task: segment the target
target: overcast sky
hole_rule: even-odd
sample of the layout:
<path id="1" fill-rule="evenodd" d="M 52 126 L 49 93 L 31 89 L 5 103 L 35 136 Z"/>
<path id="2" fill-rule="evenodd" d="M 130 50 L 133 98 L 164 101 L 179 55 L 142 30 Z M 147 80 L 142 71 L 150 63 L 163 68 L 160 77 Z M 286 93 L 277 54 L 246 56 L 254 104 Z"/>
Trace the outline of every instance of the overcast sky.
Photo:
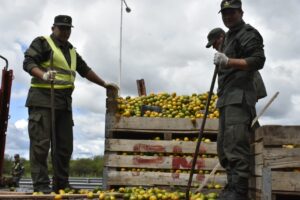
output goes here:
<path id="1" fill-rule="evenodd" d="M 147 92 L 175 92 L 182 94 L 202 93 L 209 90 L 214 67 L 213 62 L 214 49 L 205 49 L 207 41 L 207 34 L 212 28 L 221 27 L 226 30 L 218 13 L 220 6 L 220 0 L 126 0 L 133 12 L 123 14 L 123 59 L 121 96 L 137 96 L 136 79 L 145 78 Z M 20 153 L 22 157 L 29 158 L 29 140 L 27 128 L 28 119 L 27 110 L 24 106 L 30 82 L 30 76 L 22 68 L 23 54 L 35 37 L 50 34 L 54 17 L 59 14 L 72 15 L 74 26 L 70 40 L 80 54 L 92 69 L 102 77 L 105 81 L 118 83 L 119 77 L 119 53 L 121 0 L 0 0 L 0 25 L 1 29 L 0 44 L 0 54 L 6 57 L 9 61 L 9 67 L 14 70 L 14 74 L 6 148 L 6 154 L 11 156 L 15 153 Z M 259 30 L 264 39 L 266 59 L 265 66 L 261 71 L 268 93 L 268 97 L 260 101 L 257 106 L 258 112 L 277 91 L 281 92 L 279 96 L 267 111 L 260 121 L 262 125 L 270 124 L 293 125 L 299 124 L 300 118 L 300 92 L 298 88 L 300 84 L 300 42 L 299 38 L 300 32 L 299 25 L 300 15 L 299 10 L 300 0 L 263 0 L 257 1 L 243 0 L 244 20 Z M 92 84 L 78 75 L 75 83 L 76 87 L 73 95 L 74 123 L 74 149 L 73 158 L 88 157 L 103 154 L 104 144 L 105 90 L 101 87 Z M 4 61 L 0 61 L 1 69 L 4 65 Z"/>

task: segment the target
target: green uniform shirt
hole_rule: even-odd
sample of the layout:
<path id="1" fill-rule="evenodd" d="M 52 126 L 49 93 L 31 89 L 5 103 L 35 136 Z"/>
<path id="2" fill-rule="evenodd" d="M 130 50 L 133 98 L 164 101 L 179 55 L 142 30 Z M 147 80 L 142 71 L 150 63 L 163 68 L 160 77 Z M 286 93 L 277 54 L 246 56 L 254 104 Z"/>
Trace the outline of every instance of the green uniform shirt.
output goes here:
<path id="1" fill-rule="evenodd" d="M 52 50 L 50 46 L 44 37 L 38 37 L 34 39 L 30 46 L 25 53 L 25 58 L 23 64 L 23 69 L 30 74 L 32 68 L 39 66 L 41 63 L 50 59 L 51 52 Z M 42 88 L 35 88 L 31 87 L 29 91 L 28 96 L 26 102 L 26 107 L 50 107 L 50 89 Z M 73 89 L 55 89 L 55 105 L 56 109 L 65 109 L 72 110 L 72 99 L 71 94 L 72 96 Z M 56 39 L 52 33 L 51 37 L 57 47 L 58 46 L 60 48 L 68 63 L 70 65 L 71 61 L 69 49 L 73 47 L 71 43 L 68 42 L 67 44 L 63 45 L 60 41 Z M 86 75 L 91 69 L 85 62 L 77 52 L 76 57 L 77 60 L 76 71 L 83 77 L 87 76 Z"/>
<path id="2" fill-rule="evenodd" d="M 223 49 L 223 52 L 230 58 L 244 58 L 248 64 L 250 70 L 242 70 L 230 68 L 220 68 L 218 75 L 218 97 L 217 107 L 221 107 L 232 104 L 238 104 L 242 103 L 244 97 L 247 104 L 253 106 L 256 104 L 257 98 L 256 90 L 254 82 L 254 75 L 258 70 L 263 68 L 265 60 L 264 50 L 263 39 L 257 30 L 243 21 L 234 28 L 230 30 L 226 33 Z"/>
<path id="3" fill-rule="evenodd" d="M 20 177 L 22 176 L 24 172 L 24 168 L 21 162 L 19 160 L 18 162 L 14 162 L 12 168 L 12 176 L 16 177 Z"/>

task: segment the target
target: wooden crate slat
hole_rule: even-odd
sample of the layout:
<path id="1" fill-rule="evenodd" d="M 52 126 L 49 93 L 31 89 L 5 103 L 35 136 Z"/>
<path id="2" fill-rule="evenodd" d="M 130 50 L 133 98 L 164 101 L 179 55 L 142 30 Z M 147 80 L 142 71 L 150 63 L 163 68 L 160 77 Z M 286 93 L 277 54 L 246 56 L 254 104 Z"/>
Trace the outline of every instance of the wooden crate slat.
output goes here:
<path id="1" fill-rule="evenodd" d="M 161 185 L 176 186 L 176 185 L 181 186 L 186 186 L 188 182 L 189 177 L 189 173 L 182 173 L 178 174 L 174 173 L 150 172 L 125 172 L 109 171 L 108 174 L 108 185 L 128 185 L 129 182 L 131 184 L 129 185 L 134 185 L 138 186 L 142 185 L 147 186 L 157 186 Z M 227 179 L 225 175 L 214 175 L 216 176 L 212 177 L 208 183 L 217 183 L 223 186 L 226 184 Z M 192 185 L 198 184 L 199 185 L 204 180 L 205 176 L 209 176 L 207 175 L 200 175 L 194 174 L 193 179 Z"/>
<path id="2" fill-rule="evenodd" d="M 263 126 L 259 128 L 256 132 L 256 141 L 262 138 L 263 140 L 264 145 L 279 145 L 290 144 L 299 145 L 300 143 L 300 126 L 277 126 L 272 125 L 268 126 Z"/>
<path id="3" fill-rule="evenodd" d="M 255 155 L 255 165 L 260 165 L 264 164 L 264 161 L 263 154 L 257 154 L 259 155 Z"/>
<path id="4" fill-rule="evenodd" d="M 257 176 L 262 176 L 262 169 L 263 165 L 261 164 L 259 165 L 255 165 L 254 168 L 255 172 L 254 170 L 254 175 Z"/>
<path id="5" fill-rule="evenodd" d="M 290 191 L 300 191 L 300 173 L 298 172 L 284 172 L 272 171 L 272 188 L 273 190 Z"/>
<path id="6" fill-rule="evenodd" d="M 109 131 L 116 132 L 130 132 L 134 133 L 138 132 L 147 133 L 168 133 L 191 134 L 195 134 L 199 133 L 199 129 L 195 130 L 166 130 L 156 129 L 152 130 L 146 129 L 141 129 L 123 128 L 110 128 Z M 219 131 L 217 130 L 204 130 L 204 133 L 209 134 L 215 134 Z"/>
<path id="7" fill-rule="evenodd" d="M 106 139 L 105 142 L 105 150 L 107 151 L 128 152 L 145 152 L 168 153 L 194 153 L 195 151 L 196 146 L 196 142 L 188 141 L 175 141 L 161 140 L 157 141 L 153 140 L 140 140 L 118 139 Z M 216 146 L 216 142 L 206 143 L 202 142 L 200 148 L 200 153 L 203 154 L 217 154 Z"/>
<path id="8" fill-rule="evenodd" d="M 272 171 L 272 191 L 283 191 L 296 192 L 300 192 L 300 173 L 298 172 L 284 172 Z M 256 189 L 259 189 L 259 191 L 262 187 L 262 177 L 256 177 Z"/>
<path id="9" fill-rule="evenodd" d="M 191 130 L 199 130 L 201 126 L 202 120 L 203 119 L 197 119 L 195 123 L 193 123 L 190 119 L 180 118 L 159 118 L 137 117 L 120 117 L 115 120 L 112 128 L 115 129 L 139 129 L 148 130 L 146 129 L 155 130 L 186 130 L 184 131 Z M 218 119 L 208 119 L 205 126 L 205 130 L 210 130 L 217 131 L 218 129 Z"/>
<path id="10" fill-rule="evenodd" d="M 283 148 L 266 148 L 264 151 L 263 155 L 264 157 L 264 165 L 274 169 L 277 168 L 286 168 L 290 167 L 291 168 L 296 167 L 300 168 L 300 148 L 291 149 Z"/>
<path id="11" fill-rule="evenodd" d="M 263 142 L 261 141 L 259 142 L 255 142 L 254 145 L 254 150 L 253 151 L 255 155 L 260 154 L 263 152 L 264 148 Z"/>
<path id="12" fill-rule="evenodd" d="M 50 194 L 34 195 L 31 193 L 18 193 L 20 192 L 2 193 L 1 191 L 0 195 L 0 199 L 13 200 L 19 199 L 26 200 L 40 199 L 43 200 L 49 199 L 51 200 L 55 199 L 56 194 Z M 63 199 L 89 199 L 87 196 L 87 194 L 62 194 L 61 197 Z M 110 193 L 106 192 L 105 195 L 113 195 L 117 197 L 122 197 L 123 195 L 124 194 L 113 192 Z M 99 198 L 99 194 L 94 193 L 93 195 L 93 199 L 96 198 L 98 199 Z"/>
<path id="13" fill-rule="evenodd" d="M 148 156 L 128 155 L 121 155 L 105 154 L 105 167 L 111 167 L 134 168 L 139 168 L 160 169 L 190 169 L 192 164 L 192 157 L 160 156 Z M 218 158 L 198 158 L 197 160 L 195 169 L 212 170 L 218 162 Z M 222 170 L 222 168 L 219 169 Z"/>

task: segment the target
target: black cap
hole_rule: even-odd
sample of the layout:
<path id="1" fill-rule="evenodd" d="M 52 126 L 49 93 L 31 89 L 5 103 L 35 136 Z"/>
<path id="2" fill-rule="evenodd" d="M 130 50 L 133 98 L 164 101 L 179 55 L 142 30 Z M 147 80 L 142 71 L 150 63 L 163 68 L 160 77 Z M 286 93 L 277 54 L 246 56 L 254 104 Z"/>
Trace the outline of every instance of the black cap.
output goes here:
<path id="1" fill-rule="evenodd" d="M 52 25 L 61 26 L 66 26 L 73 27 L 72 24 L 72 18 L 70 16 L 64 15 L 59 15 L 55 17 L 54 20 L 54 24 Z"/>
<path id="2" fill-rule="evenodd" d="M 14 157 L 15 158 L 19 158 L 20 157 L 19 154 L 15 154 Z"/>
<path id="3" fill-rule="evenodd" d="M 224 34 L 225 36 L 225 31 L 221 28 L 215 28 L 213 29 L 209 32 L 207 37 L 208 41 L 207 46 L 206 44 L 206 48 L 210 48 L 218 37 L 221 35 L 219 34 Z"/>
<path id="4" fill-rule="evenodd" d="M 222 0 L 221 5 L 221 11 L 220 9 L 219 13 L 226 9 L 231 9 L 229 8 L 234 9 L 240 8 L 242 7 L 242 3 L 241 0 Z"/>

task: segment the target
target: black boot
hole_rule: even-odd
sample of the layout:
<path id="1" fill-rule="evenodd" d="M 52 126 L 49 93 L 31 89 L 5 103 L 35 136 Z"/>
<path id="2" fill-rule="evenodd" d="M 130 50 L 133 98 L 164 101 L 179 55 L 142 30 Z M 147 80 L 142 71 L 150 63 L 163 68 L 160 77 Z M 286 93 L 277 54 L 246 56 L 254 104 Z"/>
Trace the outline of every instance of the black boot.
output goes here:
<path id="1" fill-rule="evenodd" d="M 232 176 L 232 185 L 231 190 L 227 196 L 224 200 L 248 200 L 248 179 L 246 178 L 240 177 L 236 175 L 234 176 Z"/>
<path id="2" fill-rule="evenodd" d="M 227 198 L 227 197 L 231 191 L 232 189 L 232 177 L 230 173 L 229 172 L 228 170 L 227 172 L 227 183 L 219 195 L 219 196 L 217 200 L 226 200 Z"/>
<path id="3" fill-rule="evenodd" d="M 39 186 L 34 186 L 34 192 L 41 192 L 45 194 L 50 194 L 52 191 L 50 187 L 48 186 L 50 185 L 37 185 Z"/>
<path id="4" fill-rule="evenodd" d="M 224 188 L 219 195 L 219 196 L 217 200 L 226 200 L 228 195 L 229 195 L 231 191 L 231 187 L 229 183 L 227 183 Z"/>

